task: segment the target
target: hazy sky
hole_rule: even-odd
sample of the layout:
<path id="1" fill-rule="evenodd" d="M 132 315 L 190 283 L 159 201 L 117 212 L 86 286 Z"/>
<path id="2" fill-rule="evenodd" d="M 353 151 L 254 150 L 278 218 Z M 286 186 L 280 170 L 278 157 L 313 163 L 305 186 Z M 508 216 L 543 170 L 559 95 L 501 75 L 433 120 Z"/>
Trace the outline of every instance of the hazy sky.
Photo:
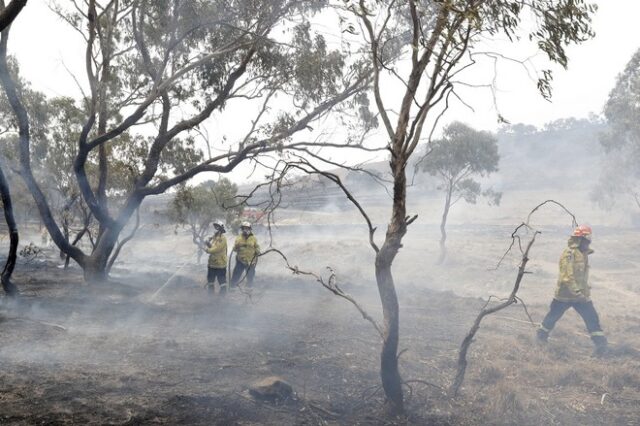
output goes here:
<path id="1" fill-rule="evenodd" d="M 568 49 L 569 70 L 556 69 L 553 87 L 553 99 L 551 103 L 543 100 L 537 91 L 535 81 L 531 81 L 521 66 L 504 61 L 499 63 L 497 81 L 497 103 L 501 114 L 513 123 L 522 122 L 539 126 L 549 121 L 570 116 L 585 117 L 591 112 L 600 113 L 609 92 L 614 84 L 616 75 L 622 70 L 634 51 L 640 47 L 640 41 L 628 36 L 635 30 L 640 12 L 640 0 L 599 0 L 599 12 L 594 18 L 595 39 L 578 46 L 573 46 Z M 34 87 L 51 95 L 75 95 L 79 93 L 76 85 L 67 68 L 77 75 L 82 86 L 87 87 L 83 66 L 84 51 L 82 39 L 46 7 L 48 0 L 31 0 L 13 26 L 9 48 L 11 53 L 16 55 L 21 65 L 22 74 L 31 81 Z M 451 109 L 446 121 L 459 119 L 482 129 L 495 130 L 498 126 L 491 94 L 487 89 L 460 89 L 464 99 L 474 108 L 474 112 L 459 104 Z M 466 76 L 479 83 L 491 81 L 493 66 L 489 61 Z M 526 43 L 506 47 L 509 55 L 523 59 L 536 53 L 534 47 Z M 549 66 L 539 54 L 534 61 L 536 68 L 541 69 Z M 394 99 L 389 105 L 398 104 L 400 99 Z M 218 124 L 214 119 L 210 125 L 214 127 Z M 497 46 L 504 49 L 507 44 Z"/>
<path id="2" fill-rule="evenodd" d="M 590 112 L 600 112 L 616 77 L 636 49 L 640 47 L 640 41 L 630 36 L 637 25 L 637 20 L 640 15 L 640 0 L 600 0 L 598 12 L 594 19 L 596 38 L 582 45 L 571 47 L 569 51 L 570 62 L 568 71 L 560 70 L 555 73 L 553 103 L 541 99 L 536 92 L 535 83 L 528 80 L 522 69 L 505 63 L 500 66 L 498 80 L 498 104 L 502 113 L 514 122 L 526 122 L 538 125 L 560 117 L 575 116 L 585 116 Z M 82 71 L 83 48 L 79 35 L 72 31 L 46 7 L 47 0 L 31 0 L 13 28 L 9 50 L 19 58 L 23 74 L 39 89 L 52 94 L 67 94 L 71 91 L 76 91 L 74 83 L 64 66 L 72 69 L 81 79 L 81 83 L 86 86 Z M 477 106 L 475 115 L 465 111 L 464 116 L 479 127 L 490 128 L 496 126 L 490 93 L 485 90 L 475 89 L 472 94 L 471 105 Z M 534 53 L 530 46 L 524 46 L 521 50 L 515 51 L 514 55 L 524 58 Z M 33 31 L 38 27 L 43 31 Z"/>

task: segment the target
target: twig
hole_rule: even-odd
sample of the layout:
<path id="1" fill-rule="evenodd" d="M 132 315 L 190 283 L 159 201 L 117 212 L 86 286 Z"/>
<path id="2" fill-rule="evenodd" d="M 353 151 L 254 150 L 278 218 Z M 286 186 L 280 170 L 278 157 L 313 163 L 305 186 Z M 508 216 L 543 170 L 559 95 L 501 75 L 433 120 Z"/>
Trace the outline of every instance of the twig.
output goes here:
<path id="1" fill-rule="evenodd" d="M 533 326 L 537 326 L 537 324 L 532 321 L 527 321 L 514 318 L 505 316 L 494 315 L 493 318 L 495 318 L 507 320 L 511 321 L 516 322 L 527 324 Z"/>

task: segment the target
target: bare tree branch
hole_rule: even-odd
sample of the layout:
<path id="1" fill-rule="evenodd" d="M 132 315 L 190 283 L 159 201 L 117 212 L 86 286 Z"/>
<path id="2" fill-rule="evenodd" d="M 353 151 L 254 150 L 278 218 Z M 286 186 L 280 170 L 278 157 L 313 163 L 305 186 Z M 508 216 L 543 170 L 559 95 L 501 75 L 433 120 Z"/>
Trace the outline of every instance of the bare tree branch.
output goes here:
<path id="1" fill-rule="evenodd" d="M 337 283 L 335 273 L 331 268 L 327 268 L 330 273 L 328 280 L 326 280 L 321 276 L 313 272 L 305 271 L 300 269 L 296 266 L 290 264 L 288 258 L 279 250 L 275 248 L 271 248 L 260 255 L 263 256 L 269 253 L 275 253 L 280 255 L 285 262 L 288 269 L 292 271 L 296 275 L 304 275 L 313 277 L 325 288 L 334 294 L 348 301 L 355 306 L 365 320 L 369 321 L 373 326 L 381 337 L 383 336 L 382 328 L 351 295 L 343 291 Z"/>

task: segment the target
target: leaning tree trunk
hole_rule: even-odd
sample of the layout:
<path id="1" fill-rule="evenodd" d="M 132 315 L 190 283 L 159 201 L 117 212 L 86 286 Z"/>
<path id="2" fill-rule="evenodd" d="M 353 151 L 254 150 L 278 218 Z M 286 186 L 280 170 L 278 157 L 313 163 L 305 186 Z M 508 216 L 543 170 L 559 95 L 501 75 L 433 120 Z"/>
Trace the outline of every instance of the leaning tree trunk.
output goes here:
<path id="1" fill-rule="evenodd" d="M 13 297 L 17 296 L 18 292 L 17 288 L 11 280 L 11 278 L 17 259 L 17 250 L 19 242 L 19 235 L 14 216 L 12 203 L 9 186 L 1 167 L 0 168 L 0 194 L 2 201 L 5 219 L 9 230 L 10 238 L 10 244 L 9 251 L 5 265 L 1 275 L 1 280 L 2 286 L 7 295 Z"/>
<path id="2" fill-rule="evenodd" d="M 85 258 L 84 253 L 76 247 L 71 246 L 65 239 L 55 221 L 45 196 L 35 179 L 31 168 L 30 135 L 29 116 L 23 104 L 17 87 L 9 71 L 7 60 L 7 46 L 9 31 L 9 26 L 2 31 L 2 37 L 0 41 L 0 81 L 4 89 L 9 104 L 14 113 L 18 128 L 19 152 L 21 169 L 20 173 L 39 210 L 40 216 L 51 237 L 58 247 L 62 249 L 82 266 Z M 0 0 L 0 6 L 4 2 Z"/>

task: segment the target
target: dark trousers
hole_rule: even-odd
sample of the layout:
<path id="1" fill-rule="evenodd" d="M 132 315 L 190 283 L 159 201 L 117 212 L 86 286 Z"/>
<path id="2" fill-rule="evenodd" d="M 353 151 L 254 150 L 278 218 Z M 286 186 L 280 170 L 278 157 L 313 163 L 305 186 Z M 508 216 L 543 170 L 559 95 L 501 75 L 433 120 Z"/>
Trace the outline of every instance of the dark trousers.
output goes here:
<path id="1" fill-rule="evenodd" d="M 214 284 L 217 278 L 219 285 L 223 285 L 227 283 L 226 276 L 226 268 L 216 268 L 208 267 L 207 274 L 207 282 L 210 284 Z"/>
<path id="2" fill-rule="evenodd" d="M 243 278 L 243 275 L 246 271 L 247 286 L 252 286 L 255 275 L 255 265 L 248 265 L 241 262 L 240 261 L 236 261 L 232 274 L 231 281 L 231 286 L 237 286 L 241 279 Z"/>
<path id="3" fill-rule="evenodd" d="M 585 302 L 565 302 L 554 299 L 551 304 L 549 310 L 542 323 L 540 331 L 546 335 L 552 330 L 557 322 L 569 308 L 574 308 L 579 315 L 581 316 L 592 339 L 596 345 L 606 344 L 606 339 L 600 325 L 599 317 L 591 301 Z"/>

